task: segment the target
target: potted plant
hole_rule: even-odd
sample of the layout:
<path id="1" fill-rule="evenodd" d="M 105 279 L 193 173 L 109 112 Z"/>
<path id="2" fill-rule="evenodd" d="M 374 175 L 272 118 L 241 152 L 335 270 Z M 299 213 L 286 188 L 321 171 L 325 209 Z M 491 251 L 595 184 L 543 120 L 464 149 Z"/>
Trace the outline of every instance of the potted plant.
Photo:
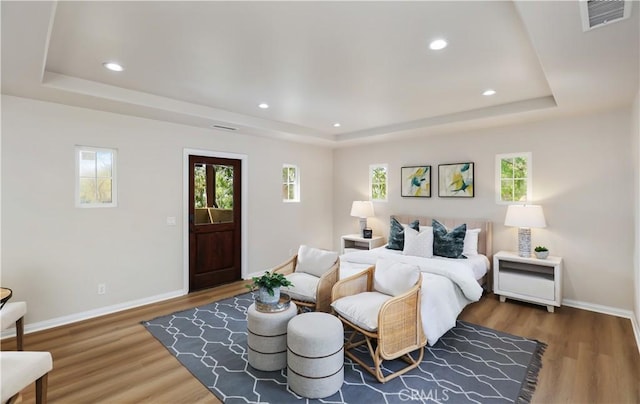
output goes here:
<path id="1" fill-rule="evenodd" d="M 534 250 L 535 254 L 538 259 L 546 259 L 548 256 L 549 252 L 547 248 L 543 246 L 536 246 Z"/>
<path id="2" fill-rule="evenodd" d="M 265 271 L 264 275 L 257 277 L 252 277 L 252 283 L 245 286 L 251 290 L 251 291 L 258 290 L 258 300 L 263 303 L 268 304 L 276 304 L 280 298 L 280 287 L 286 287 L 293 286 L 290 280 L 280 273 Z"/>

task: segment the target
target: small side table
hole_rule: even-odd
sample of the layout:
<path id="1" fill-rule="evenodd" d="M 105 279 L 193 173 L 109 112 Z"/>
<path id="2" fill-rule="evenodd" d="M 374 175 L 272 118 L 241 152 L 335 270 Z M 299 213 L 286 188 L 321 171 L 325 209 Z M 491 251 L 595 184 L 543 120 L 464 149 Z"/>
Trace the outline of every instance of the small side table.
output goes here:
<path id="1" fill-rule="evenodd" d="M 347 235 L 343 235 L 341 238 L 341 255 L 350 252 L 364 250 L 369 250 L 378 247 L 382 246 L 386 243 L 384 237 L 375 235 L 371 238 L 364 238 L 358 234 L 351 234 Z"/>
<path id="2" fill-rule="evenodd" d="M 494 263 L 493 267 L 494 279 L 494 294 L 499 295 L 501 303 L 510 298 L 545 305 L 548 311 L 553 313 L 555 307 L 560 307 L 562 300 L 562 258 L 551 256 L 545 259 L 540 259 L 532 257 L 521 257 L 515 252 L 500 251 L 493 256 Z"/>
<path id="3" fill-rule="evenodd" d="M 289 320 L 296 316 L 297 312 L 297 307 L 295 303 L 291 302 L 289 308 L 283 311 L 277 312 L 261 312 L 256 309 L 255 303 L 251 304 L 247 311 L 247 328 L 248 362 L 253 368 L 264 371 L 271 371 L 283 369 L 287 366 L 287 327 Z"/>

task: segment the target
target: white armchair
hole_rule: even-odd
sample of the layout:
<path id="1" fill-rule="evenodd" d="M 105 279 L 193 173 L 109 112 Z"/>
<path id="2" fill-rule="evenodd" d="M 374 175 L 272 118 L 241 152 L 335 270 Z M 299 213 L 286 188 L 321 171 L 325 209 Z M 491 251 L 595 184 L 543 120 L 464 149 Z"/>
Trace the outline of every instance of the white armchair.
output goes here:
<path id="1" fill-rule="evenodd" d="M 16 332 L 17 351 L 23 351 L 24 327 L 24 317 L 27 311 L 27 306 L 26 302 L 17 301 L 19 302 L 8 302 L 4 304 L 0 310 L 0 329 L 4 330 L 15 325 Z"/>
<path id="2" fill-rule="evenodd" d="M 52 370 L 53 364 L 52 357 L 49 352 L 27 352 L 5 351 L 0 353 L 0 373 L 2 376 L 0 379 L 0 395 L 1 403 L 15 403 L 20 402 L 20 392 L 35 381 L 36 395 L 36 404 L 45 404 L 47 400 L 47 394 L 48 372 Z"/>
<path id="3" fill-rule="evenodd" d="M 420 299 L 422 276 L 417 266 L 399 263 L 388 260 L 379 259 L 375 265 L 362 272 L 341 280 L 334 285 L 332 293 L 332 302 L 331 306 L 345 326 L 345 330 L 352 330 L 344 348 L 346 355 L 359 364 L 382 383 L 401 375 L 417 367 L 422 360 L 426 341 L 421 322 L 420 309 Z M 392 360 L 401 358 L 409 364 L 394 372 L 385 375 L 382 371 L 382 361 Z M 374 365 L 367 363 L 354 354 L 351 350 L 366 344 Z"/>
<path id="4" fill-rule="evenodd" d="M 336 252 L 328 251 L 302 245 L 299 249 L 297 254 L 284 263 L 276 267 L 271 271 L 283 274 L 294 284 L 290 287 L 281 288 L 281 291 L 288 294 L 298 307 L 306 307 L 315 311 L 330 312 L 332 286 L 339 280 L 339 258 Z"/>

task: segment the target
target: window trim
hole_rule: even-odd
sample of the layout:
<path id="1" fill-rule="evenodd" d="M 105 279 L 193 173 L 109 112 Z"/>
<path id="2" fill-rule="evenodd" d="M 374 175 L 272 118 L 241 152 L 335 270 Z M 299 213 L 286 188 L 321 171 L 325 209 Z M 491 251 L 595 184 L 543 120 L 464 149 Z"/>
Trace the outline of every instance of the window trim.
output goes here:
<path id="1" fill-rule="evenodd" d="M 117 149 L 86 146 L 82 146 L 76 145 L 75 150 L 75 206 L 79 208 L 103 208 L 118 207 L 117 177 Z M 111 153 L 112 160 L 111 185 L 111 202 L 100 202 L 82 203 L 80 200 L 80 159 L 81 153 L 86 151 L 93 152 L 107 152 Z"/>
<path id="2" fill-rule="evenodd" d="M 495 161 L 495 196 L 497 204 L 505 205 L 529 203 L 533 200 L 533 173 L 532 152 L 518 152 L 516 153 L 511 153 L 497 154 Z M 526 179 L 527 183 L 527 193 L 525 201 L 505 201 L 501 199 L 502 193 L 502 187 L 501 164 L 502 160 L 508 158 L 512 159 L 518 157 L 523 157 L 527 159 L 527 175 Z"/>
<path id="3" fill-rule="evenodd" d="M 288 182 L 281 182 L 281 186 L 293 184 L 295 186 L 294 191 L 294 199 L 281 199 L 285 203 L 297 203 L 301 202 L 301 194 L 300 190 L 301 186 L 300 174 L 300 170 L 298 166 L 293 164 L 286 163 L 282 165 L 281 175 L 282 174 L 282 170 L 291 168 L 295 169 L 296 174 L 295 178 L 297 179 L 292 183 Z"/>
<path id="4" fill-rule="evenodd" d="M 387 163 L 378 163 L 374 164 L 369 164 L 369 187 L 368 191 L 369 197 L 372 202 L 388 202 L 389 192 L 389 169 Z M 385 185 L 386 191 L 384 199 L 375 199 L 373 196 L 373 170 L 380 167 L 384 168 L 386 175 L 385 181 Z"/>

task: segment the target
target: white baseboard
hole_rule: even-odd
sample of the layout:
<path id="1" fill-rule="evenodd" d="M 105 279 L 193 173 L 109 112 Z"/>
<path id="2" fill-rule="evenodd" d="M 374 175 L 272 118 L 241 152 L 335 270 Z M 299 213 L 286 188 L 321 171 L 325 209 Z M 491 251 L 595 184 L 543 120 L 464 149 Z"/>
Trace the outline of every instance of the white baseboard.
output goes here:
<path id="1" fill-rule="evenodd" d="M 595 304 L 567 299 L 563 299 L 562 303 L 563 305 L 576 308 L 615 316 L 624 318 L 628 318 L 631 322 L 635 337 L 638 350 L 640 353 L 640 327 L 633 311 Z"/>
<path id="2" fill-rule="evenodd" d="M 182 289 L 136 300 L 117 304 L 70 315 L 60 317 L 31 324 L 25 324 L 25 334 L 32 332 L 39 331 L 55 327 L 109 314 L 141 306 L 166 300 L 184 295 L 189 292 Z M 1 337 L 2 339 L 16 335 L 15 327 L 2 332 Z"/>

